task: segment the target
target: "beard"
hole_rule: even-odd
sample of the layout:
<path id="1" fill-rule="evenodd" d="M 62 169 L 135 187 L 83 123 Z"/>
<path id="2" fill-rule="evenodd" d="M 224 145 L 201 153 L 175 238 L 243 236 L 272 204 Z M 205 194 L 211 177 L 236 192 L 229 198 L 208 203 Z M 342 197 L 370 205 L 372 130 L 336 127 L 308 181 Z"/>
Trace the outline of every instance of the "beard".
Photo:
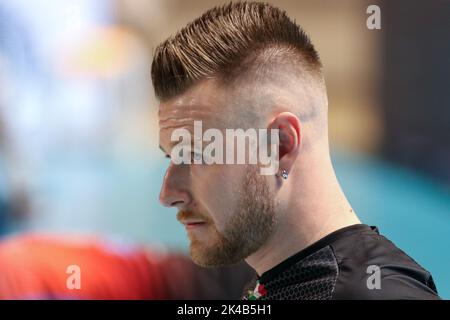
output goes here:
<path id="1" fill-rule="evenodd" d="M 265 176 L 260 175 L 258 166 L 248 166 L 242 186 L 241 197 L 237 203 L 236 210 L 226 224 L 222 232 L 219 231 L 211 219 L 206 219 L 207 222 L 211 240 L 206 243 L 197 239 L 194 234 L 189 234 L 190 242 L 190 254 L 193 261 L 197 264 L 204 267 L 214 267 L 228 265 L 237 263 L 243 260 L 256 251 L 267 242 L 271 235 L 275 222 L 275 198 L 273 193 Z M 190 216 L 189 213 L 183 211 L 178 214 L 178 218 Z"/>

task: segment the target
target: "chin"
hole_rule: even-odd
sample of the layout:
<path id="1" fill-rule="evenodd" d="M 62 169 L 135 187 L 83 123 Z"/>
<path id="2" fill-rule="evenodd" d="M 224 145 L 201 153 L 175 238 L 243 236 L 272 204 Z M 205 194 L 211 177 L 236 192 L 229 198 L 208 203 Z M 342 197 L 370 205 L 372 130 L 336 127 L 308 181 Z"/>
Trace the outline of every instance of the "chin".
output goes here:
<path id="1" fill-rule="evenodd" d="M 240 262 L 246 259 L 240 253 L 234 250 L 229 251 L 220 246 L 216 244 L 214 245 L 204 246 L 204 244 L 197 241 L 191 242 L 190 251 L 190 255 L 193 262 L 198 265 L 202 267 L 207 267 L 207 268 L 227 266 L 235 264 Z"/>

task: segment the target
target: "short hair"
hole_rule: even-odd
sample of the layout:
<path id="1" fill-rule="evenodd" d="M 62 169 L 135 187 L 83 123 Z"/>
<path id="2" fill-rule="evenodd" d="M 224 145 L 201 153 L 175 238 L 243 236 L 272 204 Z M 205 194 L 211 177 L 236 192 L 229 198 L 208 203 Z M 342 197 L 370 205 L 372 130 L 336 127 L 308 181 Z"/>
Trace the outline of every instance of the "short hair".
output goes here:
<path id="1" fill-rule="evenodd" d="M 299 62 L 309 70 L 316 71 L 320 74 L 322 67 L 319 56 L 313 45 L 303 29 L 287 16 L 286 12 L 267 3 L 249 2 L 236 2 L 213 8 L 209 10 L 163 42 L 156 48 L 153 60 L 151 72 L 153 84 L 156 96 L 162 101 L 178 95 L 182 93 L 198 81 L 210 77 L 217 77 L 223 80 L 232 80 L 244 74 L 252 68 L 259 61 L 268 59 L 258 59 L 262 53 L 267 52 L 273 57 L 273 49 L 279 51 L 288 61 Z"/>

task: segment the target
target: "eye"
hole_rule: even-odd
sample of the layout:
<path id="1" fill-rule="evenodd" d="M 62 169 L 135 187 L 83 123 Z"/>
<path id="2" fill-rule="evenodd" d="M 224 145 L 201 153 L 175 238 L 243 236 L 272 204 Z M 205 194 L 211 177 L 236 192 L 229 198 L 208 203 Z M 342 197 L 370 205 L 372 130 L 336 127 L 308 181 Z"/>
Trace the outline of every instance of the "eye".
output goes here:
<path id="1" fill-rule="evenodd" d="M 194 151 L 192 152 L 191 153 L 192 160 L 197 161 L 201 161 L 202 159 L 202 153 Z"/>

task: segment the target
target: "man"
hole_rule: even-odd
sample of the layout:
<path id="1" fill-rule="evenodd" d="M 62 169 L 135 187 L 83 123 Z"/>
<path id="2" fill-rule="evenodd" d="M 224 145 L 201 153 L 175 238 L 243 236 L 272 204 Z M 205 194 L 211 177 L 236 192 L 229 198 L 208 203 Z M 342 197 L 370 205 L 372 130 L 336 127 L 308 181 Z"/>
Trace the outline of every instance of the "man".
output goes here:
<path id="1" fill-rule="evenodd" d="M 160 147 L 171 160 L 161 189 L 160 200 L 164 205 L 178 208 L 178 220 L 185 225 L 190 241 L 190 254 L 195 263 L 204 266 L 221 266 L 245 260 L 257 273 L 253 287 L 245 293 L 244 299 L 438 299 L 431 275 L 374 229 L 361 223 L 342 191 L 336 178 L 329 155 L 327 120 L 327 95 L 319 57 L 308 37 L 284 12 L 268 4 L 239 2 L 211 9 L 157 47 L 152 66 L 152 78 L 155 92 L 161 103 L 159 107 Z M 199 155 L 195 147 L 198 137 L 191 141 L 193 162 L 178 160 L 180 130 L 196 135 L 196 123 L 201 123 L 203 129 L 217 129 L 223 132 L 231 128 L 276 130 L 278 173 L 270 175 L 261 174 L 262 163 L 207 163 L 204 152 Z M 230 150 L 240 152 L 234 144 Z M 253 152 L 246 149 L 246 157 Z"/>

